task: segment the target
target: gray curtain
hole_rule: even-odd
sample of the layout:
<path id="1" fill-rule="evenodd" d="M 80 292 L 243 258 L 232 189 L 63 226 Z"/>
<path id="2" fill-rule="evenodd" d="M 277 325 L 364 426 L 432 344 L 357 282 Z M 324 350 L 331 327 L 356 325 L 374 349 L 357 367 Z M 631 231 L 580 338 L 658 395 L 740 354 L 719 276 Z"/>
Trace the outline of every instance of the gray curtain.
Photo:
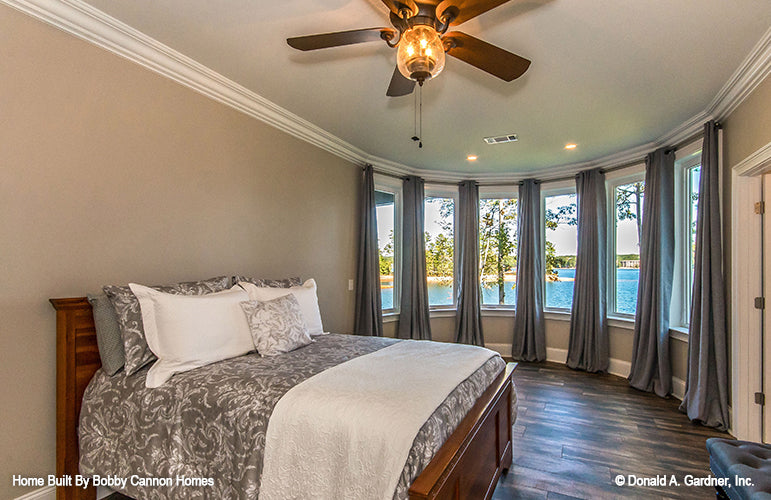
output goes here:
<path id="1" fill-rule="evenodd" d="M 640 270 L 634 331 L 631 370 L 628 379 L 631 386 L 664 397 L 671 393 L 672 385 L 669 344 L 669 321 L 674 263 L 674 166 L 675 154 L 673 150 L 660 149 L 646 156 L 645 190 L 640 257 Z"/>
<path id="2" fill-rule="evenodd" d="M 478 186 L 475 181 L 463 181 L 459 186 L 458 229 L 458 256 L 457 263 L 459 267 L 457 272 L 458 280 L 456 326 L 456 342 L 460 343 L 484 346 L 484 341 L 481 318 L 481 300 L 479 260 L 479 201 Z"/>
<path id="3" fill-rule="evenodd" d="M 727 344 L 725 298 L 719 192 L 719 174 L 718 127 L 713 120 L 705 124 L 700 179 L 694 272 L 689 333 L 688 370 L 685 395 L 680 408 L 692 420 L 723 430 L 729 427 L 728 401 Z"/>
<path id="4" fill-rule="evenodd" d="M 425 258 L 424 211 L 424 179 L 414 176 L 409 176 L 404 179 L 403 190 L 404 195 L 403 210 L 403 225 L 401 294 L 399 327 L 397 333 L 398 338 L 407 339 L 431 340 Z"/>
<path id="5" fill-rule="evenodd" d="M 543 306 L 543 287 L 544 271 L 542 257 L 542 236 L 541 227 L 542 221 L 541 206 L 540 183 L 532 178 L 521 183 L 519 189 L 518 214 L 518 234 L 516 304 L 512 350 L 512 356 L 515 360 L 534 361 L 542 361 L 546 360 L 545 329 Z"/>
<path id="6" fill-rule="evenodd" d="M 364 168 L 360 196 L 360 221 L 357 280 L 354 333 L 358 335 L 383 336 L 383 330 L 379 265 L 378 233 L 377 225 L 373 167 L 368 165 Z"/>
<path id="7" fill-rule="evenodd" d="M 603 173 L 598 169 L 581 172 L 576 176 L 578 204 L 578 236 L 577 257 L 572 308 L 567 366 L 591 372 L 606 372 L 609 365 L 609 343 L 606 314 L 607 292 L 606 284 L 607 268 L 606 254 L 607 240 L 607 211 L 605 181 Z"/>

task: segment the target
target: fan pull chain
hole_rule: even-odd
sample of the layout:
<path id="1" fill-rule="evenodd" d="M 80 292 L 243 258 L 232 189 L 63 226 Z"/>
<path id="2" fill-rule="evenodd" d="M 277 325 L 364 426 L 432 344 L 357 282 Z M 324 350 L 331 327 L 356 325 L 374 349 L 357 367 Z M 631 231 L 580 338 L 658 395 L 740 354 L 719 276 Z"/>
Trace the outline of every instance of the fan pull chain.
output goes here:
<path id="1" fill-rule="evenodd" d="M 417 91 L 414 95 L 414 134 L 411 139 L 419 144 L 419 148 L 423 147 L 421 136 L 422 138 L 422 83 L 420 83 Z"/>
<path id="2" fill-rule="evenodd" d="M 419 137 L 421 138 L 419 142 L 419 148 L 423 148 L 422 137 L 422 90 L 423 86 L 421 82 L 418 89 L 419 97 Z"/>

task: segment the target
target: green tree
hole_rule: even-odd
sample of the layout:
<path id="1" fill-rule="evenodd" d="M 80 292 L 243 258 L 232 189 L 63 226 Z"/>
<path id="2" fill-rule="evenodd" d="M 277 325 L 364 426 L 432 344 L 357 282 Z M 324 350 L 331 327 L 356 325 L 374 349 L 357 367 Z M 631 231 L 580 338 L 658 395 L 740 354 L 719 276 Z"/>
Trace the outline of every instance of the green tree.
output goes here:
<path id="1" fill-rule="evenodd" d="M 379 267 L 381 276 L 393 276 L 394 268 L 394 233 L 392 229 L 389 233 L 389 240 L 379 252 Z"/>
<path id="2" fill-rule="evenodd" d="M 548 230 L 555 231 L 560 224 L 566 224 L 570 226 L 577 226 L 577 210 L 576 195 L 570 195 L 570 203 L 551 209 L 547 208 L 544 215 L 545 227 Z M 556 255 L 556 249 L 552 241 L 548 241 L 548 233 L 545 243 L 545 271 L 548 279 L 556 280 L 555 268 L 569 267 L 575 265 L 575 256 L 560 256 Z"/>
<path id="3" fill-rule="evenodd" d="M 480 227 L 479 231 L 480 245 L 480 270 L 483 277 L 492 275 L 496 276 L 496 281 L 482 280 L 483 286 L 498 285 L 498 298 L 499 304 L 505 304 L 505 273 L 516 269 L 516 258 L 517 242 L 516 235 L 517 201 L 512 199 L 482 199 L 480 203 Z"/>
<path id="4" fill-rule="evenodd" d="M 642 213 L 645 182 L 641 181 L 616 187 L 616 202 L 617 218 L 619 221 L 626 220 L 632 220 L 636 222 L 638 237 L 638 249 L 642 236 Z"/>

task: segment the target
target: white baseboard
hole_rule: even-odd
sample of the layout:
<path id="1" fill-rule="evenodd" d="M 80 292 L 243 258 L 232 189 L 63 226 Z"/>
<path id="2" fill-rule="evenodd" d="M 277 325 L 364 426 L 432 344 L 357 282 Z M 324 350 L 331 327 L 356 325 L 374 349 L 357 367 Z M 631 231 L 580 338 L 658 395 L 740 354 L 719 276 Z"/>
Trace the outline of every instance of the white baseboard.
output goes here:
<path id="1" fill-rule="evenodd" d="M 566 364 L 568 352 L 567 349 L 552 348 L 546 347 L 547 355 L 547 361 L 559 363 Z"/>
<path id="2" fill-rule="evenodd" d="M 679 378 L 672 376 L 672 396 L 682 401 L 684 396 L 685 390 L 685 381 Z"/>
<path id="3" fill-rule="evenodd" d="M 631 371 L 631 362 L 617 359 L 615 358 L 610 358 L 609 363 L 609 373 L 626 379 L 629 375 Z"/>
<path id="4" fill-rule="evenodd" d="M 48 486 L 33 491 L 21 496 L 15 498 L 15 500 L 56 500 L 56 488 L 52 486 Z"/>

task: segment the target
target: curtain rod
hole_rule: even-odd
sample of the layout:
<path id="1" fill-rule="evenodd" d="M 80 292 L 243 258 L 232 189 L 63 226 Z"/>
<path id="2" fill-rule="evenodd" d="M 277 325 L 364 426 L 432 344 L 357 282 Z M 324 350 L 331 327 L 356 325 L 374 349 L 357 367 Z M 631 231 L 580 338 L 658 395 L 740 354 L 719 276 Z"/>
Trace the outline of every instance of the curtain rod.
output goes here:
<path id="1" fill-rule="evenodd" d="M 600 169 L 603 174 L 631 167 L 645 161 L 645 155 L 641 158 L 632 160 L 623 164 Z M 673 152 L 686 146 L 703 137 L 703 132 L 699 132 L 687 138 L 672 147 L 667 149 L 668 152 Z M 477 182 L 480 187 L 499 186 L 514 186 L 523 185 L 521 180 L 516 182 L 492 183 Z M 535 181 L 542 184 L 561 182 L 575 179 L 576 174 L 558 178 L 542 180 Z M 404 180 L 407 176 L 390 173 L 372 168 L 374 172 L 389 177 Z M 426 181 L 427 184 L 457 186 L 461 182 L 441 181 Z M 722 129 L 722 124 L 716 122 L 717 129 Z"/>

